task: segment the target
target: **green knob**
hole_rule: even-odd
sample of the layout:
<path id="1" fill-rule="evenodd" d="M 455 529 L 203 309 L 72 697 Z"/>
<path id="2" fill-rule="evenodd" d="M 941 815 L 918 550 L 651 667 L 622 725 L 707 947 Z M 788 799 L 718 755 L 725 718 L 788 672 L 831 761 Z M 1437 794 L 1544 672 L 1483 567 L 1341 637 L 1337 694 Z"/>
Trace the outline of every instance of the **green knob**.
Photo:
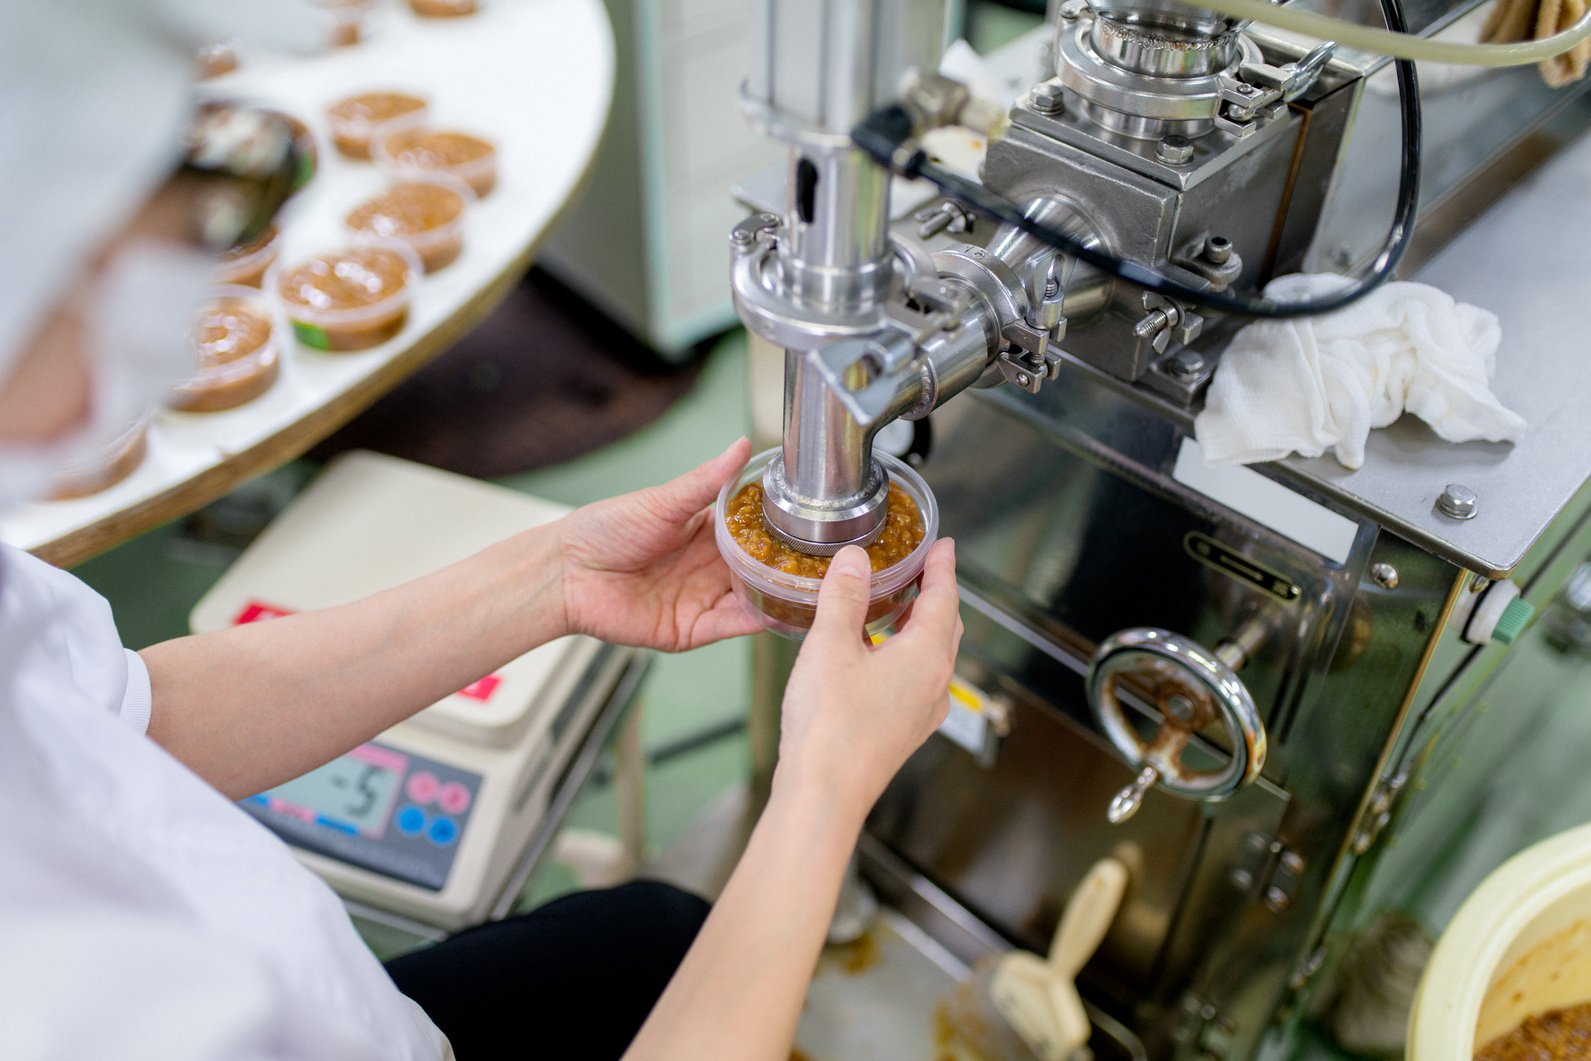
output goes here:
<path id="1" fill-rule="evenodd" d="M 1517 597 L 1509 601 L 1497 622 L 1492 635 L 1493 640 L 1506 645 L 1513 643 L 1529 624 L 1535 613 L 1535 607 L 1523 598 Z"/>

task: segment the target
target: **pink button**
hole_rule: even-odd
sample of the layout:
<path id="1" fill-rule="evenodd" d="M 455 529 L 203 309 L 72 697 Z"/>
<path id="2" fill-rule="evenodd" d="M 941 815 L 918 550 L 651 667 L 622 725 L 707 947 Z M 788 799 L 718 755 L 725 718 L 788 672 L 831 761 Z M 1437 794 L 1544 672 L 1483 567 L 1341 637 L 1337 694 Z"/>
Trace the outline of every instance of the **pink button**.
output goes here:
<path id="1" fill-rule="evenodd" d="M 406 786 L 406 790 L 411 799 L 422 806 L 428 804 L 437 797 L 439 785 L 437 777 L 429 772 L 422 771 L 411 775 Z"/>
<path id="2" fill-rule="evenodd" d="M 471 801 L 471 794 L 467 787 L 457 782 L 449 782 L 442 785 L 438 797 L 438 802 L 442 810 L 449 814 L 461 814 L 469 808 Z"/>

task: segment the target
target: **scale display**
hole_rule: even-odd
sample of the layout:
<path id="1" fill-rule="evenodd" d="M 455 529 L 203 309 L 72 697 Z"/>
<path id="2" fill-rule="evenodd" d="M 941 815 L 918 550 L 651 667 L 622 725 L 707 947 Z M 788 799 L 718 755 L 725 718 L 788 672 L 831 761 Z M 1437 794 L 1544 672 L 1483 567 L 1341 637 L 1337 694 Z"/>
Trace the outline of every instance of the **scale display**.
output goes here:
<path id="1" fill-rule="evenodd" d="M 433 890 L 440 890 L 445 884 L 479 789 L 481 776 L 423 756 L 407 753 L 378 742 L 369 742 L 309 773 L 242 801 L 242 807 L 290 844 Z"/>

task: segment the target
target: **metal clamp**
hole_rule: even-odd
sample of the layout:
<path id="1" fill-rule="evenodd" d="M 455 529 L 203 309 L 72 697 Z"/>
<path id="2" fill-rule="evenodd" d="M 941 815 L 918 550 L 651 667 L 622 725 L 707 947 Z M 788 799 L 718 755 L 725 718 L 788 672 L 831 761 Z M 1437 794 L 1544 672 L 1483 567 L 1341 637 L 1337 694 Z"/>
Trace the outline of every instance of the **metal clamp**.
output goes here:
<path id="1" fill-rule="evenodd" d="M 1337 44 L 1328 40 L 1297 61 L 1277 66 L 1262 62 L 1244 61 L 1233 74 L 1222 74 L 1219 78 L 1219 92 L 1222 106 L 1215 118 L 1216 126 L 1241 138 L 1248 136 L 1265 123 L 1280 115 L 1287 104 L 1305 93 L 1316 81 L 1335 53 Z"/>
<path id="2" fill-rule="evenodd" d="M 1226 799 L 1259 776 L 1266 758 L 1267 737 L 1252 696 L 1235 672 L 1263 636 L 1263 628 L 1251 623 L 1213 653 L 1189 638 L 1158 628 L 1134 628 L 1117 632 L 1100 644 L 1093 658 L 1087 684 L 1089 702 L 1106 738 L 1140 774 L 1112 800 L 1107 816 L 1114 825 L 1134 816 L 1148 790 L 1157 784 L 1182 797 L 1211 801 Z M 1194 734 L 1211 725 L 1220 725 L 1226 732 L 1232 756 L 1224 766 L 1213 770 L 1196 770 L 1183 765 L 1180 758 Z M 1148 742 L 1139 737 L 1122 702 L 1119 687 L 1125 681 L 1133 682 L 1162 715 L 1163 723 Z"/>

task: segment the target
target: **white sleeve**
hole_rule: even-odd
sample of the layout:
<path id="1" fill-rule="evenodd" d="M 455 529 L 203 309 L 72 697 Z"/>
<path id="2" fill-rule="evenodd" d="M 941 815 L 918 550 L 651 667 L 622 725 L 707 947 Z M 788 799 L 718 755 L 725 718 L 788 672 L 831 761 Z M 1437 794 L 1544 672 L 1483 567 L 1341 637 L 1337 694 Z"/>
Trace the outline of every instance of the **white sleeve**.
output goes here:
<path id="1" fill-rule="evenodd" d="M 152 688 L 147 666 L 136 651 L 124 649 L 127 660 L 127 682 L 119 712 L 120 719 L 135 732 L 141 735 L 146 734 L 150 723 L 152 708 Z"/>

